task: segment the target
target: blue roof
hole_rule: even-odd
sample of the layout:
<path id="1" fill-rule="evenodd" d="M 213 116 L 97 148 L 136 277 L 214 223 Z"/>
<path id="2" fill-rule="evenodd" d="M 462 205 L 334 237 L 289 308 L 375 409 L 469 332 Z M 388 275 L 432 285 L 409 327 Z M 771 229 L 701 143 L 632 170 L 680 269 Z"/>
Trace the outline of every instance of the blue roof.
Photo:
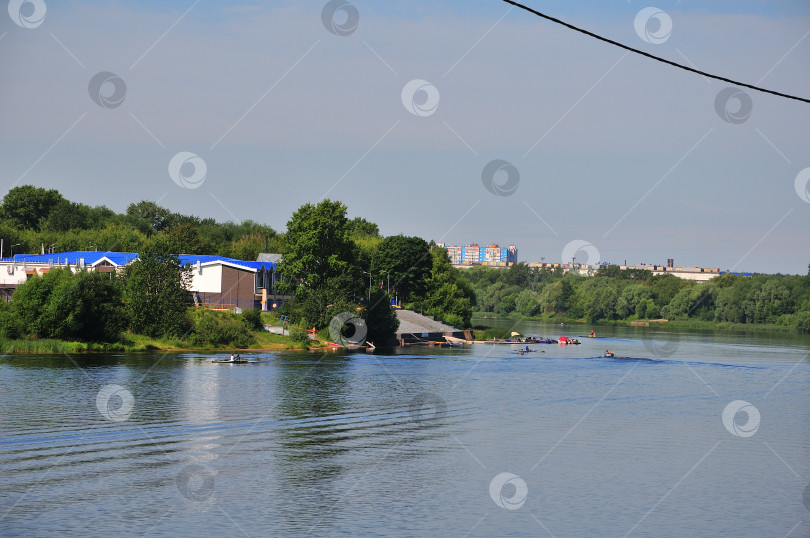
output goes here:
<path id="1" fill-rule="evenodd" d="M 198 261 L 202 264 L 219 261 L 236 265 L 256 270 L 266 269 L 269 270 L 276 270 L 277 263 L 271 262 L 245 261 L 223 256 L 209 255 L 179 255 L 180 263 L 186 265 L 184 264 L 196 265 Z"/>
<path id="2" fill-rule="evenodd" d="M 49 254 L 18 254 L 13 256 L 13 261 L 17 263 L 25 262 L 46 264 L 48 263 L 78 265 L 79 260 L 83 258 L 85 264 L 91 266 L 105 258 L 117 266 L 122 266 L 139 257 L 139 253 L 129 252 L 69 251 L 71 252 L 60 252 Z M 202 264 L 219 261 L 255 270 L 276 270 L 277 264 L 273 262 L 246 261 L 223 256 L 209 255 L 190 255 L 182 254 L 178 256 L 181 264 L 196 265 L 198 261 Z M 2 261 L 12 261 L 11 257 Z"/>
<path id="3" fill-rule="evenodd" d="M 18 254 L 13 256 L 13 260 L 18 263 L 28 262 L 33 263 L 47 263 L 52 262 L 58 264 L 63 264 L 68 263 L 72 265 L 77 265 L 82 258 L 86 265 L 92 265 L 105 258 L 115 265 L 125 265 L 132 260 L 138 258 L 139 254 L 131 252 L 107 252 L 85 251 L 70 251 L 68 252 L 60 252 L 48 254 Z"/>

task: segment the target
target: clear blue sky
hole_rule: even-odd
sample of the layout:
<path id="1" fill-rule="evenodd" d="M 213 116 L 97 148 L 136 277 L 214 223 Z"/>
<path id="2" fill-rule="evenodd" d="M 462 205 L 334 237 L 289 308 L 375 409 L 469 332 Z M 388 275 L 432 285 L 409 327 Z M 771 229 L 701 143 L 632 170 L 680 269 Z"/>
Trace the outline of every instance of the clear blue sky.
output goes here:
<path id="1" fill-rule="evenodd" d="M 129 203 L 148 198 L 176 211 L 224 220 L 254 219 L 282 230 L 296 207 L 327 197 L 345 202 L 351 215 L 377 222 L 384 234 L 405 233 L 445 242 L 517 244 L 522 261 L 559 261 L 571 240 L 591 242 L 603 261 L 695 265 L 746 271 L 806 273 L 810 257 L 810 206 L 796 190 L 796 176 L 810 165 L 810 105 L 746 90 L 752 109 L 743 122 L 725 122 L 715 109 L 717 95 L 728 86 L 624 52 L 494 0 L 381 2 L 354 0 L 360 23 L 348 36 L 333 35 L 322 24 L 323 2 L 104 2 L 44 0 L 48 10 L 38 28 L 22 28 L 0 11 L 0 122 L 0 191 L 22 183 L 58 189 L 68 198 L 123 211 Z M 651 4 L 633 0 L 575 2 L 532 0 L 531 7 L 645 51 L 710 72 L 810 98 L 810 3 L 802 1 L 662 1 L 654 4 L 672 21 L 672 30 L 661 43 L 645 42 L 633 26 L 638 13 Z M 189 190 L 171 181 L 168 162 L 180 151 L 196 153 L 207 165 L 206 179 Z M 499 197 L 483 187 L 481 170 L 495 158 L 510 162 L 521 174 L 513 194 Z M 87 85 L 100 70 L 116 73 L 127 86 L 121 106 L 104 108 L 91 100 Z M 439 102 L 420 116 L 403 106 L 402 89 L 415 78 L 433 85 Z M 414 106 L 418 112 L 427 94 L 418 92 Z M 659 22 L 652 19 L 645 28 L 655 36 Z M 504 171 L 495 178 L 496 186 L 507 179 Z M 730 101 L 728 111 L 734 117 L 737 101 Z"/>

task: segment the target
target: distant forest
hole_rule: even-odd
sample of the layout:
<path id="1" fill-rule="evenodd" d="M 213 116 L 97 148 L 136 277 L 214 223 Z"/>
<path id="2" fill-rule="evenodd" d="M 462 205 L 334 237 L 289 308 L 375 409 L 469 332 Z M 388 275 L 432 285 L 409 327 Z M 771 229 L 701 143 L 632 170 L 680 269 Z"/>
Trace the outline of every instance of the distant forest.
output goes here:
<path id="1" fill-rule="evenodd" d="M 806 276 L 766 275 L 742 276 L 722 274 L 705 283 L 697 283 L 669 275 L 656 275 L 644 270 L 621 270 L 616 266 L 602 266 L 592 278 L 556 269 L 535 269 L 523 264 L 517 264 L 507 269 L 476 267 L 462 271 L 463 276 L 473 284 L 478 311 L 505 315 L 536 316 L 548 319 L 585 319 L 589 321 L 665 319 L 778 325 L 795 328 L 802 332 L 810 332 L 810 266 Z"/>

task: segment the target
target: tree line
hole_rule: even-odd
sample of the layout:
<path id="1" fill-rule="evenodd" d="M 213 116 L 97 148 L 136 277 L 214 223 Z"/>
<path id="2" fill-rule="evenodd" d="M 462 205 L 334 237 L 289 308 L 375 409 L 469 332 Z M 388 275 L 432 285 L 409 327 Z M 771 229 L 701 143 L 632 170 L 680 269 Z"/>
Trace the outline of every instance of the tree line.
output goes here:
<path id="1" fill-rule="evenodd" d="M 180 266 L 177 254 L 210 254 L 254 261 L 260 252 L 278 252 L 284 257 L 279 269 L 282 279 L 275 291 L 292 297 L 280 309 L 295 325 L 324 329 L 338 313 L 349 312 L 365 319 L 368 341 L 389 342 L 398 325 L 391 299 L 460 327 L 469 327 L 476 297 L 472 286 L 450 264 L 444 250 L 421 238 L 402 235 L 383 237 L 377 225 L 359 216 L 349 220 L 345 204 L 329 200 L 303 205 L 292 216 L 281 234 L 268 226 L 249 221 L 237 224 L 175 213 L 148 200 L 130 204 L 123 215 L 102 207 L 92 207 L 65 199 L 57 191 L 21 185 L 10 190 L 0 203 L 0 236 L 5 240 L 7 256 L 13 246 L 16 253 L 38 253 L 42 245 L 54 251 L 85 250 L 140 252 L 140 261 L 127 266 L 122 275 L 54 270 L 18 286 L 9 305 L 0 304 L 0 336 L 13 339 L 21 336 L 113 342 L 125 331 L 156 337 L 190 338 L 196 344 L 250 341 L 241 327 L 211 313 L 196 312 L 186 288 L 189 277 L 188 269 Z"/>
<path id="2" fill-rule="evenodd" d="M 810 332 L 810 266 L 807 275 L 759 275 L 749 276 L 722 274 L 704 283 L 685 280 L 672 275 L 656 275 L 644 270 L 620 270 L 617 266 L 603 265 L 592 278 L 572 273 L 563 273 L 562 269 L 531 268 L 521 262 L 506 269 L 475 267 L 463 271 L 463 275 L 474 287 L 479 311 L 506 315 L 537 316 L 547 319 L 626 320 L 648 319 L 693 320 L 750 324 L 770 324 L 791 327 L 803 332 Z"/>
<path id="3" fill-rule="evenodd" d="M 151 249 L 159 249 L 174 253 L 219 255 L 254 261 L 260 252 L 279 252 L 282 236 L 269 226 L 247 220 L 240 223 L 222 222 L 174 212 L 151 201 L 143 201 L 129 204 L 124 213 L 117 213 L 104 206 L 93 207 L 66 199 L 56 190 L 25 185 L 13 188 L 4 196 L 0 208 L 0 235 L 4 240 L 4 256 L 8 257 L 12 251 L 16 253 L 40 253 L 42 248 L 56 252 L 83 250 L 138 252 Z"/>

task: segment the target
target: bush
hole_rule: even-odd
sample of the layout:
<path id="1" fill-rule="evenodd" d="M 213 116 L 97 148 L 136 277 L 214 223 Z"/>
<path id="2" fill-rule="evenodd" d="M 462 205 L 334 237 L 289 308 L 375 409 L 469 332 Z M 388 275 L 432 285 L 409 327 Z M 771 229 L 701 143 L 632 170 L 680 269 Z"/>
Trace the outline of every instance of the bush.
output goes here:
<path id="1" fill-rule="evenodd" d="M 261 317 L 261 312 L 256 309 L 247 309 L 242 311 L 241 317 L 240 319 L 245 326 L 250 330 L 263 330 L 264 328 L 263 323 Z"/>
<path id="2" fill-rule="evenodd" d="M 211 347 L 230 346 L 240 348 L 245 348 L 255 343 L 255 337 L 242 322 L 235 319 L 231 314 L 203 310 L 195 312 L 194 318 L 194 327 L 188 339 L 193 346 Z"/>
<path id="3" fill-rule="evenodd" d="M 308 347 L 309 343 L 309 334 L 304 330 L 296 327 L 292 327 L 289 331 L 289 336 L 291 341 L 304 347 Z"/>
<path id="4" fill-rule="evenodd" d="M 16 315 L 5 301 L 0 301 L 0 338 L 11 339 L 18 339 L 24 334 L 24 325 L 21 319 Z"/>
<path id="5" fill-rule="evenodd" d="M 33 277 L 18 287 L 13 296 L 11 307 L 15 319 L 9 323 L 19 325 L 18 331 L 35 335 L 39 338 L 74 339 L 97 342 L 113 342 L 118 340 L 127 323 L 126 311 L 122 302 L 122 282 L 115 274 L 81 271 L 75 274 L 66 269 L 55 269 L 42 276 Z M 12 332 L 18 329 L 8 328 Z"/>
<path id="6" fill-rule="evenodd" d="M 456 314 L 443 314 L 440 318 L 443 322 L 456 328 L 464 328 L 465 324 L 464 319 L 460 316 Z"/>

